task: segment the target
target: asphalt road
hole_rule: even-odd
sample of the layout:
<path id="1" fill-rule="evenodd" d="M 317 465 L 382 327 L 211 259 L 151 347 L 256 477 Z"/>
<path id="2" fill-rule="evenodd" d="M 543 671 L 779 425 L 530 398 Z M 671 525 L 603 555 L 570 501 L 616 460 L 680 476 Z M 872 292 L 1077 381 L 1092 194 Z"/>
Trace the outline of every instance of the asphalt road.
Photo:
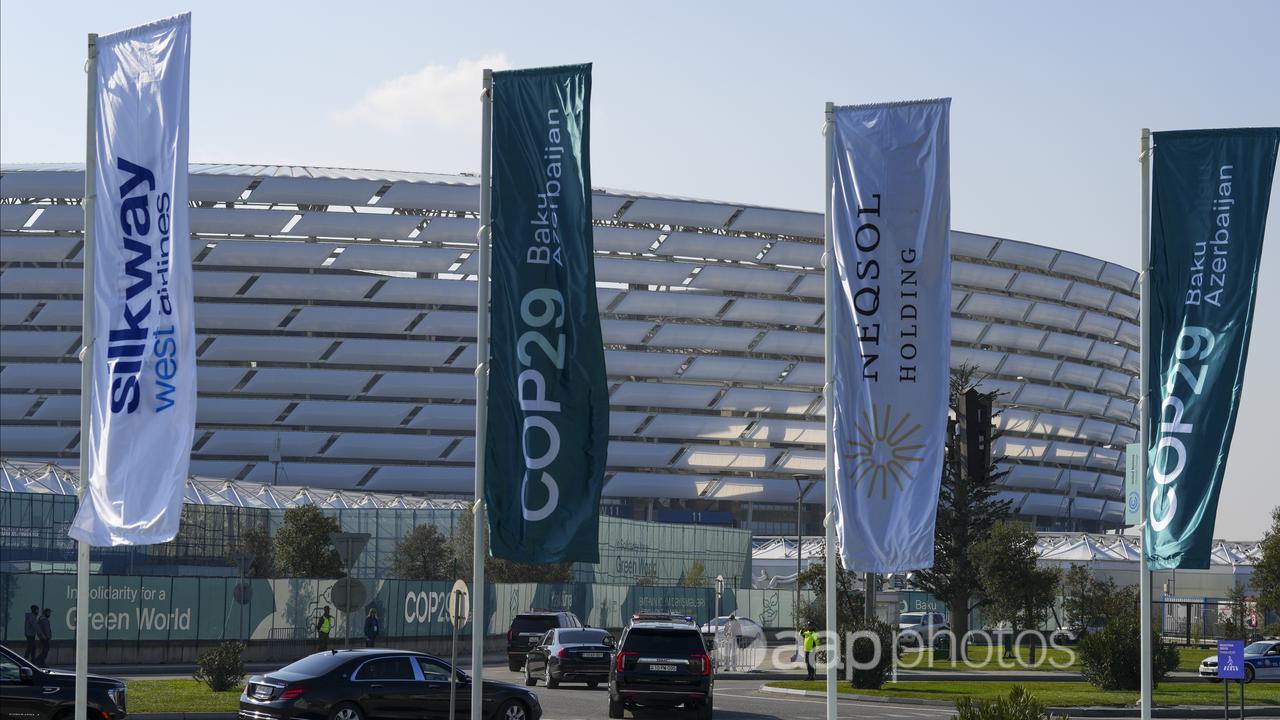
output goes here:
<path id="1" fill-rule="evenodd" d="M 822 720 L 825 716 L 825 702 L 819 698 L 777 696 L 758 692 L 763 680 L 735 680 L 717 679 L 715 691 L 715 719 L 721 720 Z M 607 718 L 608 694 L 604 685 L 592 690 L 581 684 L 563 685 L 550 691 L 539 683 L 536 691 L 543 707 L 545 720 L 594 720 Z M 954 715 L 953 708 L 846 701 L 839 702 L 839 718 L 885 718 L 891 720 L 942 720 Z M 652 710 L 641 709 L 635 712 L 628 711 L 625 717 L 641 720 L 675 720 L 694 717 L 692 711 L 664 709 Z M 486 667 L 485 678 L 523 684 L 523 674 L 510 672 L 506 667 L 494 668 Z"/>

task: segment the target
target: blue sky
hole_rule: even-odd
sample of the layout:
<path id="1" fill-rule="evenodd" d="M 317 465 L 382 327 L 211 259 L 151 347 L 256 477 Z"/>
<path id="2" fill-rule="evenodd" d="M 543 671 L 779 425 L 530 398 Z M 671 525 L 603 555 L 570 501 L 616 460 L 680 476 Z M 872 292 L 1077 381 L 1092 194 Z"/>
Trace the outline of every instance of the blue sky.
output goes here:
<path id="1" fill-rule="evenodd" d="M 594 62 L 593 179 L 607 187 L 816 210 L 822 203 L 821 109 L 827 99 L 843 103 L 952 96 L 953 226 L 958 229 L 1058 246 L 1135 267 L 1139 261 L 1139 181 L 1137 154 L 1139 130 L 1280 124 L 1276 30 L 1280 25 L 1280 2 L 1021 2 L 803 3 L 723 2 L 571 3 L 223 2 L 9 3 L 0 4 L 0 162 L 74 161 L 83 159 L 85 33 L 108 32 L 189 9 L 193 12 L 192 161 L 276 163 L 449 172 L 477 170 L 479 67 Z M 1280 347 L 1280 289 L 1280 204 L 1273 195 L 1250 366 L 1219 516 L 1218 536 L 1246 539 L 1262 535 L 1270 508 L 1280 503 L 1280 478 L 1266 450 L 1271 439 L 1266 408 L 1280 406 L 1280 381 L 1267 372 Z"/>

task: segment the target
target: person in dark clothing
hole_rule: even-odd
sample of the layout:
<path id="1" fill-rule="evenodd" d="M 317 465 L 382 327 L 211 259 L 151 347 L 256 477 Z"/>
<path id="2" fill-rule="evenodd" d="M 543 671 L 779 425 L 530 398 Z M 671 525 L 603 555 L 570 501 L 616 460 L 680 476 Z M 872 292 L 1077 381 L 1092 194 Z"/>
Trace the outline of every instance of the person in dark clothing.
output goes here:
<path id="1" fill-rule="evenodd" d="M 364 626 L 364 634 L 366 638 L 366 647 L 374 647 L 376 640 L 380 633 L 380 621 L 375 607 L 369 607 Z"/>
<path id="2" fill-rule="evenodd" d="M 39 653 L 34 663 L 39 667 L 45 667 L 46 662 L 49 651 L 52 636 L 51 619 L 51 608 L 45 608 L 37 623 L 37 636 L 40 646 Z"/>
<path id="3" fill-rule="evenodd" d="M 23 658 L 32 662 L 37 655 L 37 627 L 39 615 L 39 607 L 36 605 L 31 605 L 30 610 L 24 617 L 24 634 L 26 642 L 26 647 Z"/>

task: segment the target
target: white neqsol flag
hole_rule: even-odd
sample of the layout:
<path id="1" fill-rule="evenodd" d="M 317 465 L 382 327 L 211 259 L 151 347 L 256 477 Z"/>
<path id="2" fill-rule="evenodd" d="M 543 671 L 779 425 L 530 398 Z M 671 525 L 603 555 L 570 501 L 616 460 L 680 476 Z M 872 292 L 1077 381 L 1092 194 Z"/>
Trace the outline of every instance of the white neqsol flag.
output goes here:
<path id="1" fill-rule="evenodd" d="M 949 99 L 836 108 L 831 219 L 837 288 L 834 300 L 833 334 L 834 410 L 836 522 L 841 558 L 846 569 L 863 572 L 897 572 L 930 567 L 933 562 L 934 530 L 947 418 L 950 332 L 949 171 Z"/>
<path id="2" fill-rule="evenodd" d="M 85 225 L 92 223 L 96 259 L 92 282 L 95 323 L 91 352 L 90 425 L 81 440 L 88 443 L 88 467 L 81 470 L 89 489 L 69 531 L 72 538 L 98 546 L 168 542 L 177 534 L 194 430 L 196 394 L 196 371 L 188 208 L 188 122 L 190 15 L 185 14 L 97 39 L 96 175 L 96 209 Z"/>

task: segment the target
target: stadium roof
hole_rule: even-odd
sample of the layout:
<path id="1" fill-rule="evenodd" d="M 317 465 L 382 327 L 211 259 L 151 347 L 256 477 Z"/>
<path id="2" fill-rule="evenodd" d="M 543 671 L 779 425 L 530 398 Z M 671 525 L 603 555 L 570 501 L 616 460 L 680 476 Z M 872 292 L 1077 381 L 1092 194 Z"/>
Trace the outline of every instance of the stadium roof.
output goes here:
<path id="1" fill-rule="evenodd" d="M 283 484 L 344 491 L 470 494 L 474 456 L 475 280 L 478 183 L 470 176 L 287 166 L 194 164 L 190 184 L 200 395 L 192 473 L 257 486 Z M 600 188 L 593 191 L 597 278 L 611 402 L 607 498 L 792 502 L 794 473 L 820 478 L 823 463 L 821 214 Z M 1137 273 L 1084 255 L 1013 240 L 953 232 L 953 365 L 973 364 L 985 375 L 984 388 L 1002 392 L 996 453 L 1008 457 L 1004 496 L 1020 514 L 1119 524 L 1124 445 L 1137 437 Z M 79 331 L 82 165 L 0 165 L 0 236 L 3 457 L 65 463 L 75 457 L 78 444 Z"/>

